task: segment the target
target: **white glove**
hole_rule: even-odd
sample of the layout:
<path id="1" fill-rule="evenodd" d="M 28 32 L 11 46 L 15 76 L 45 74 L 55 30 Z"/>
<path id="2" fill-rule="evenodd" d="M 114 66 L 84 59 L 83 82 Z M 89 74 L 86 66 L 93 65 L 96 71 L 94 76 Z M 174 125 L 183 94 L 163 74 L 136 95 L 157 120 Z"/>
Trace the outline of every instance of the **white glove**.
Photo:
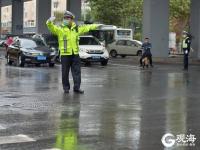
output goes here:
<path id="1" fill-rule="evenodd" d="M 98 24 L 98 29 L 101 29 L 102 28 L 104 24 Z"/>
<path id="2" fill-rule="evenodd" d="M 53 16 L 51 17 L 46 21 L 50 22 L 54 22 L 55 19 L 57 19 Z"/>
<path id="3" fill-rule="evenodd" d="M 188 50 L 187 51 L 186 49 L 185 54 L 188 54 Z"/>

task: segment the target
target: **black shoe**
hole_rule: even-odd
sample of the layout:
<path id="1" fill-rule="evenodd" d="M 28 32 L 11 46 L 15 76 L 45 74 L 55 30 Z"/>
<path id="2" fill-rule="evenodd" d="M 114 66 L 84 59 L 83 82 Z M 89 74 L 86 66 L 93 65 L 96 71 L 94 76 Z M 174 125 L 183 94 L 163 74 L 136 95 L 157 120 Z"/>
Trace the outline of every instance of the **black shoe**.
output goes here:
<path id="1" fill-rule="evenodd" d="M 78 89 L 80 90 L 74 90 L 75 93 L 80 94 L 84 94 L 84 90 Z"/>
<path id="2" fill-rule="evenodd" d="M 151 65 L 149 65 L 153 68 L 155 66 Z"/>
<path id="3" fill-rule="evenodd" d="M 64 93 L 68 94 L 69 92 L 69 90 L 64 90 Z"/>

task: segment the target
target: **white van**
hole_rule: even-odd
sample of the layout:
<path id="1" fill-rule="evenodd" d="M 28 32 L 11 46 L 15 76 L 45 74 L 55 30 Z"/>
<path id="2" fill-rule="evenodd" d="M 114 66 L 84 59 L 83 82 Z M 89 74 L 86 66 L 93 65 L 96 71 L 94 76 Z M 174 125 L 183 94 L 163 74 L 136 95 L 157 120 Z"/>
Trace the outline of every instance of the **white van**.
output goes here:
<path id="1" fill-rule="evenodd" d="M 96 30 L 90 31 L 89 34 L 90 34 L 97 38 L 102 42 L 106 42 L 105 43 L 106 46 L 111 43 L 119 39 L 129 39 L 131 40 L 133 36 L 133 34 L 132 29 L 120 28 L 115 27 L 117 26 L 111 25 L 102 25 L 101 28 L 100 28 Z"/>

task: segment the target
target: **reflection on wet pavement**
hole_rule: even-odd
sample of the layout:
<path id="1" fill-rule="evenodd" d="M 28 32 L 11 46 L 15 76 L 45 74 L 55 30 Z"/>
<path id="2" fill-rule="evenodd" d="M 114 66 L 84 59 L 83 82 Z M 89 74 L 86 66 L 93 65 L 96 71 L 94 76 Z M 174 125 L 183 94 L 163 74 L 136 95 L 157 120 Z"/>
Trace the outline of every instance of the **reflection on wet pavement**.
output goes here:
<path id="1" fill-rule="evenodd" d="M 22 68 L 7 66 L 4 65 L 5 61 L 0 61 L 0 138 L 4 137 L 5 143 L 0 144 L 0 149 L 11 150 L 19 150 L 23 149 L 36 150 L 48 149 L 75 150 L 158 150 L 165 149 L 161 142 L 161 138 L 165 133 L 180 134 L 195 134 L 197 139 L 200 139 L 199 130 L 200 123 L 199 118 L 200 111 L 199 92 L 200 88 L 199 71 L 197 67 L 192 67 L 193 71 L 186 73 L 174 66 L 158 66 L 152 69 L 143 70 L 129 65 L 110 65 L 106 67 L 95 66 L 82 68 L 82 86 L 85 91 L 85 95 L 76 95 L 71 90 L 69 94 L 63 94 L 61 83 L 60 65 L 50 70 L 48 67 L 28 67 Z M 22 134 L 35 140 L 31 142 L 17 142 L 10 144 L 6 143 L 10 138 Z M 196 146 L 189 149 L 199 149 L 199 143 L 196 141 Z M 187 147 L 174 147 L 174 149 L 188 149 Z"/>

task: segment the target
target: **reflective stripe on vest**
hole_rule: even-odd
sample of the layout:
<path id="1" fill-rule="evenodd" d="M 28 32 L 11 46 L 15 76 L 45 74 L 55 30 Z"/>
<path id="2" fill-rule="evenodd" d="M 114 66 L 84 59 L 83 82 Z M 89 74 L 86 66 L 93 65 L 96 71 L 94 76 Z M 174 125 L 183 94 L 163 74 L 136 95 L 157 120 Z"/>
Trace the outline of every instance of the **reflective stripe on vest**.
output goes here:
<path id="1" fill-rule="evenodd" d="M 64 46 L 64 53 L 67 53 L 67 39 L 65 34 L 63 38 Z"/>

